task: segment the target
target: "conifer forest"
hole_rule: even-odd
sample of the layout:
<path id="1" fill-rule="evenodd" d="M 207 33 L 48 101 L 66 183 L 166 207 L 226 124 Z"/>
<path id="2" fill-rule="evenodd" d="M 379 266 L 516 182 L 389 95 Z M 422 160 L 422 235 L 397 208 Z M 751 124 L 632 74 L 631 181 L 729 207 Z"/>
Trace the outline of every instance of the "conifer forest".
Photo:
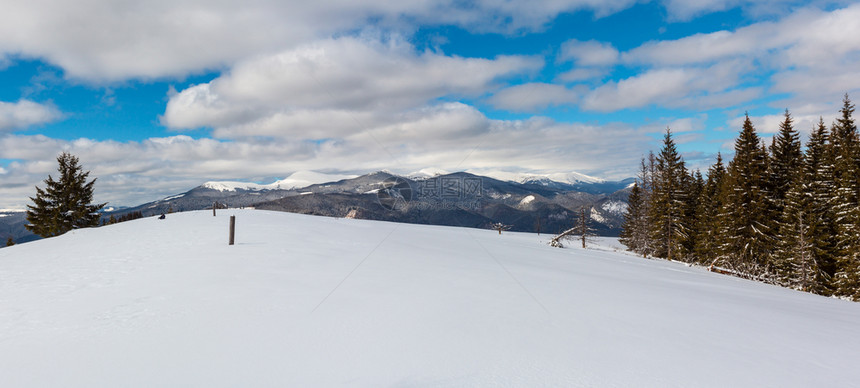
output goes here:
<path id="1" fill-rule="evenodd" d="M 719 154 L 704 178 L 701 171 L 688 171 L 668 128 L 661 150 L 642 159 L 637 181 L 631 190 L 620 241 L 630 250 L 647 257 L 662 258 L 706 266 L 715 271 L 823 295 L 860 301 L 860 139 L 853 115 L 856 108 L 846 94 L 838 118 L 828 127 L 822 118 L 812 129 L 804 146 L 788 109 L 770 145 L 760 137 L 748 115 L 735 142 L 733 159 L 725 162 Z"/>

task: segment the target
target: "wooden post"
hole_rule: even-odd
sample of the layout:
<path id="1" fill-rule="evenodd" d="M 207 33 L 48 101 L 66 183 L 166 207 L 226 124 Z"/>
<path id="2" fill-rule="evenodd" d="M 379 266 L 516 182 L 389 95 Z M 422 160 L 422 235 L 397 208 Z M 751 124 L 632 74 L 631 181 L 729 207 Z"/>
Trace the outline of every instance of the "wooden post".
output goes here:
<path id="1" fill-rule="evenodd" d="M 217 202 L 214 202 L 213 205 L 213 217 L 217 215 L 216 214 Z"/>
<path id="2" fill-rule="evenodd" d="M 234 215 L 230 217 L 230 221 L 229 240 L 229 245 L 234 245 L 235 229 L 235 217 Z"/>

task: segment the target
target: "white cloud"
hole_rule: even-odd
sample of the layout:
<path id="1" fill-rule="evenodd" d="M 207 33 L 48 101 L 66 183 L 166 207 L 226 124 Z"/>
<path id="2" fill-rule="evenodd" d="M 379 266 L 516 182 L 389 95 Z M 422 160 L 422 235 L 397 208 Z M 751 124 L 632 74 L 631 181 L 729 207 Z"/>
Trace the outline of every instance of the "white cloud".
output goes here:
<path id="1" fill-rule="evenodd" d="M 498 109 L 523 112 L 532 112 L 553 105 L 571 105 L 577 102 L 578 96 L 574 91 L 563 86 L 559 85 L 544 83 L 527 83 L 506 88 L 496 93 L 488 99 L 489 103 Z"/>
<path id="2" fill-rule="evenodd" d="M 663 134 L 667 127 L 671 129 L 672 133 L 676 134 L 688 132 L 698 132 L 705 129 L 705 122 L 708 118 L 706 114 L 701 114 L 693 117 L 671 118 L 662 118 L 657 122 L 641 126 L 639 129 L 649 133 L 656 133 Z"/>
<path id="3" fill-rule="evenodd" d="M 769 18 L 776 16 L 781 16 L 801 6 L 808 6 L 813 4 L 824 5 L 844 3 L 847 1 L 817 0 L 704 0 L 663 0 L 669 19 L 673 21 L 688 21 L 694 18 L 708 13 L 724 11 L 740 7 L 748 17 Z"/>
<path id="4" fill-rule="evenodd" d="M 539 7 L 528 1 L 489 1 L 463 2 L 455 0 L 435 1 L 372 0 L 359 2 L 336 0 L 321 0 L 312 2 L 252 0 L 242 2 L 193 0 L 156 0 L 141 2 L 31 0 L 5 3 L 0 18 L 0 58 L 4 53 L 41 58 L 63 68 L 69 77 L 96 82 L 111 82 L 134 78 L 182 77 L 207 70 L 229 68 L 235 63 L 251 57 L 292 49 L 307 42 L 360 30 L 370 24 L 382 30 L 409 33 L 419 25 L 456 25 L 473 31 L 513 33 L 541 29 L 560 13 L 582 10 L 608 15 L 635 4 L 635 0 L 557 0 L 542 2 Z"/>
<path id="5" fill-rule="evenodd" d="M 23 129 L 30 126 L 52 122 L 62 118 L 62 114 L 55 106 L 43 104 L 24 99 L 14 103 L 0 101 L 0 131 Z"/>
<path id="6" fill-rule="evenodd" d="M 610 43 L 600 42 L 592 40 L 588 41 L 570 40 L 561 45 L 560 53 L 557 60 L 564 62 L 569 61 L 573 61 L 579 66 L 607 66 L 616 64 L 619 59 L 619 51 Z"/>
<path id="7" fill-rule="evenodd" d="M 843 93 L 854 95 L 860 92 L 860 72 L 856 65 L 860 59 L 860 12 L 860 4 L 853 4 L 841 9 L 824 11 L 810 7 L 799 9 L 780 20 L 760 22 L 734 30 L 695 35 L 675 40 L 650 42 L 621 54 L 623 66 L 639 71 L 626 79 L 608 82 L 583 99 L 583 106 L 587 109 L 606 111 L 652 105 L 699 110 L 717 108 L 737 107 L 766 95 L 783 94 L 784 99 L 769 102 L 770 106 L 777 108 L 788 106 L 802 113 L 819 115 L 835 110 Z"/>
<path id="8" fill-rule="evenodd" d="M 161 121 L 170 128 L 180 128 L 214 127 L 218 136 L 299 135 L 312 126 L 314 120 L 319 123 L 312 138 L 323 138 L 342 134 L 344 130 L 377 124 L 389 115 L 420 107 L 435 99 L 448 96 L 478 96 L 495 87 L 500 78 L 537 70 L 544 64 L 542 60 L 530 57 L 503 56 L 493 59 L 451 57 L 431 52 L 417 53 L 410 44 L 395 38 L 384 41 L 345 37 L 337 39 L 328 39 L 277 54 L 258 58 L 240 63 L 227 73 L 209 83 L 191 87 L 171 96 Z M 328 128 L 334 133 L 324 133 Z"/>
<path id="9" fill-rule="evenodd" d="M 805 137 L 810 133 L 813 127 L 818 127 L 819 119 L 823 118 L 828 126 L 831 122 L 837 118 L 838 112 L 835 110 L 822 115 L 808 114 L 797 115 L 792 112 L 793 128 Z M 750 116 L 750 119 L 757 131 L 760 135 L 769 136 L 779 132 L 780 126 L 784 120 L 784 114 L 776 114 L 772 115 Z M 742 115 L 731 118 L 726 124 L 736 132 L 741 132 L 745 116 Z"/>
<path id="10" fill-rule="evenodd" d="M 582 107 L 587 110 L 606 111 L 653 106 L 682 107 L 698 110 L 704 110 L 716 107 L 722 107 L 726 104 L 739 104 L 758 95 L 754 90 L 733 90 L 740 82 L 740 76 L 750 67 L 748 63 L 738 60 L 718 63 L 709 67 L 662 67 L 649 70 L 642 73 L 622 80 L 609 82 L 593 90 L 583 98 Z"/>
<path id="11" fill-rule="evenodd" d="M 0 207 L 22 207 L 32 193 L 33 187 L 57 169 L 54 159 L 59 152 L 68 151 L 80 157 L 82 163 L 97 179 L 96 201 L 109 201 L 115 205 L 134 205 L 187 190 L 207 180 L 233 180 L 257 177 L 284 177 L 295 171 L 314 170 L 355 174 L 387 168 L 405 173 L 430 166 L 452 171 L 486 168 L 563 172 L 575 171 L 610 179 L 634 176 L 639 157 L 653 146 L 654 139 L 641 131 L 625 125 L 591 125 L 559 123 L 546 118 L 507 121 L 489 119 L 473 107 L 460 103 L 444 103 L 403 112 L 381 124 L 339 137 L 320 141 L 310 141 L 299 138 L 279 137 L 263 139 L 245 138 L 227 141 L 196 139 L 183 135 L 132 142 L 100 141 L 81 139 L 69 141 L 41 136 L 8 135 L 0 137 L 0 159 L 19 159 L 24 161 L 9 163 L 0 186 Z"/>

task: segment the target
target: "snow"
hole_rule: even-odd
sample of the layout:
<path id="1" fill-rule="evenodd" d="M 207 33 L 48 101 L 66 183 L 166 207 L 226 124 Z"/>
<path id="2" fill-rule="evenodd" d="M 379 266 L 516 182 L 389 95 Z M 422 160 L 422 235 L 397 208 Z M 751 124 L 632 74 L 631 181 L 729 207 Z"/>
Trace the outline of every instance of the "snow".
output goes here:
<path id="1" fill-rule="evenodd" d="M 575 172 L 542 174 L 538 173 L 529 173 L 513 172 L 493 170 L 469 170 L 470 173 L 485 176 L 499 180 L 521 183 L 532 181 L 543 182 L 547 182 L 551 181 L 568 184 L 585 183 L 602 183 L 606 180 Z"/>
<path id="2" fill-rule="evenodd" d="M 298 171 L 285 178 L 269 184 L 260 184 L 249 182 L 225 181 L 212 181 L 204 183 L 202 187 L 220 191 L 235 191 L 239 189 L 251 191 L 270 190 L 280 189 L 287 190 L 306 187 L 311 185 L 339 181 L 345 179 L 355 178 L 357 175 L 331 174 L 322 173 L 311 171 Z"/>
<path id="3" fill-rule="evenodd" d="M 610 213 L 618 215 L 622 215 L 626 213 L 628 204 L 620 201 L 607 201 L 601 205 L 601 209 Z"/>
<path id="4" fill-rule="evenodd" d="M 450 174 L 450 172 L 441 168 L 429 167 L 407 174 L 407 177 L 414 180 L 420 180 L 425 179 L 432 178 L 437 176 Z"/>
<path id="5" fill-rule="evenodd" d="M 180 198 L 185 196 L 185 193 L 181 194 L 179 194 L 163 198 L 161 201 L 169 201 L 171 200 Z"/>
<path id="6" fill-rule="evenodd" d="M 255 183 L 249 182 L 227 181 L 211 181 L 203 183 L 202 187 L 223 192 L 225 191 L 248 190 L 262 190 L 268 187 L 268 185 L 263 185 Z"/>
<path id="7" fill-rule="evenodd" d="M 0 249 L 0 374 L 3 386 L 122 387 L 185 386 L 512 386 L 761 387 L 853 386 L 860 380 L 860 304 L 808 294 L 716 274 L 678 263 L 644 259 L 618 252 L 615 239 L 598 239 L 598 249 L 553 248 L 546 245 L 550 236 L 496 231 L 329 218 L 284 213 L 230 209 L 213 216 L 207 211 L 170 214 L 165 220 L 145 218 Z M 236 215 L 236 246 L 227 246 L 229 215 Z"/>
<path id="8" fill-rule="evenodd" d="M 590 214 L 590 218 L 595 221 L 599 223 L 603 223 L 607 220 L 595 208 L 592 208 Z"/>
<path id="9" fill-rule="evenodd" d="M 7 217 L 26 212 L 26 210 L 22 209 L 0 209 L 0 218 L 5 217 Z"/>
<path id="10" fill-rule="evenodd" d="M 520 199 L 519 206 L 523 206 L 527 205 L 536 199 L 535 198 L 533 195 L 528 195 L 521 200 Z"/>
<path id="11" fill-rule="evenodd" d="M 351 179 L 357 177 L 356 175 L 336 174 L 329 174 L 310 171 L 299 171 L 292 174 L 286 178 L 275 182 L 270 185 L 282 189 L 287 189 L 303 188 L 315 184 L 319 184 L 338 181 L 346 179 Z"/>

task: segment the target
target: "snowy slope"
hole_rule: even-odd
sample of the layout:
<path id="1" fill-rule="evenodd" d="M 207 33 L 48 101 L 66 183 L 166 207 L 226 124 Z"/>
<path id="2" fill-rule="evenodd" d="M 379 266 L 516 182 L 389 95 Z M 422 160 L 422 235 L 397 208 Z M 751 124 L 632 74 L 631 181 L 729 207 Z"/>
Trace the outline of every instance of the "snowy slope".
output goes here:
<path id="1" fill-rule="evenodd" d="M 405 175 L 410 179 L 419 180 L 436 177 L 437 176 L 450 174 L 451 172 L 443 169 L 432 167 L 428 167 Z"/>
<path id="2" fill-rule="evenodd" d="M 172 214 L 162 221 L 150 217 L 100 228 L 75 231 L 59 237 L 0 249 L 0 374 L 3 386 L 122 387 L 191 386 L 476 386 L 831 387 L 856 385 L 860 378 L 860 305 L 732 278 L 670 262 L 645 260 L 611 250 L 554 249 L 545 245 L 547 236 L 321 217 L 247 210 L 224 210 L 216 218 L 206 211 Z M 237 246 L 227 246 L 228 214 L 237 215 Z"/>

